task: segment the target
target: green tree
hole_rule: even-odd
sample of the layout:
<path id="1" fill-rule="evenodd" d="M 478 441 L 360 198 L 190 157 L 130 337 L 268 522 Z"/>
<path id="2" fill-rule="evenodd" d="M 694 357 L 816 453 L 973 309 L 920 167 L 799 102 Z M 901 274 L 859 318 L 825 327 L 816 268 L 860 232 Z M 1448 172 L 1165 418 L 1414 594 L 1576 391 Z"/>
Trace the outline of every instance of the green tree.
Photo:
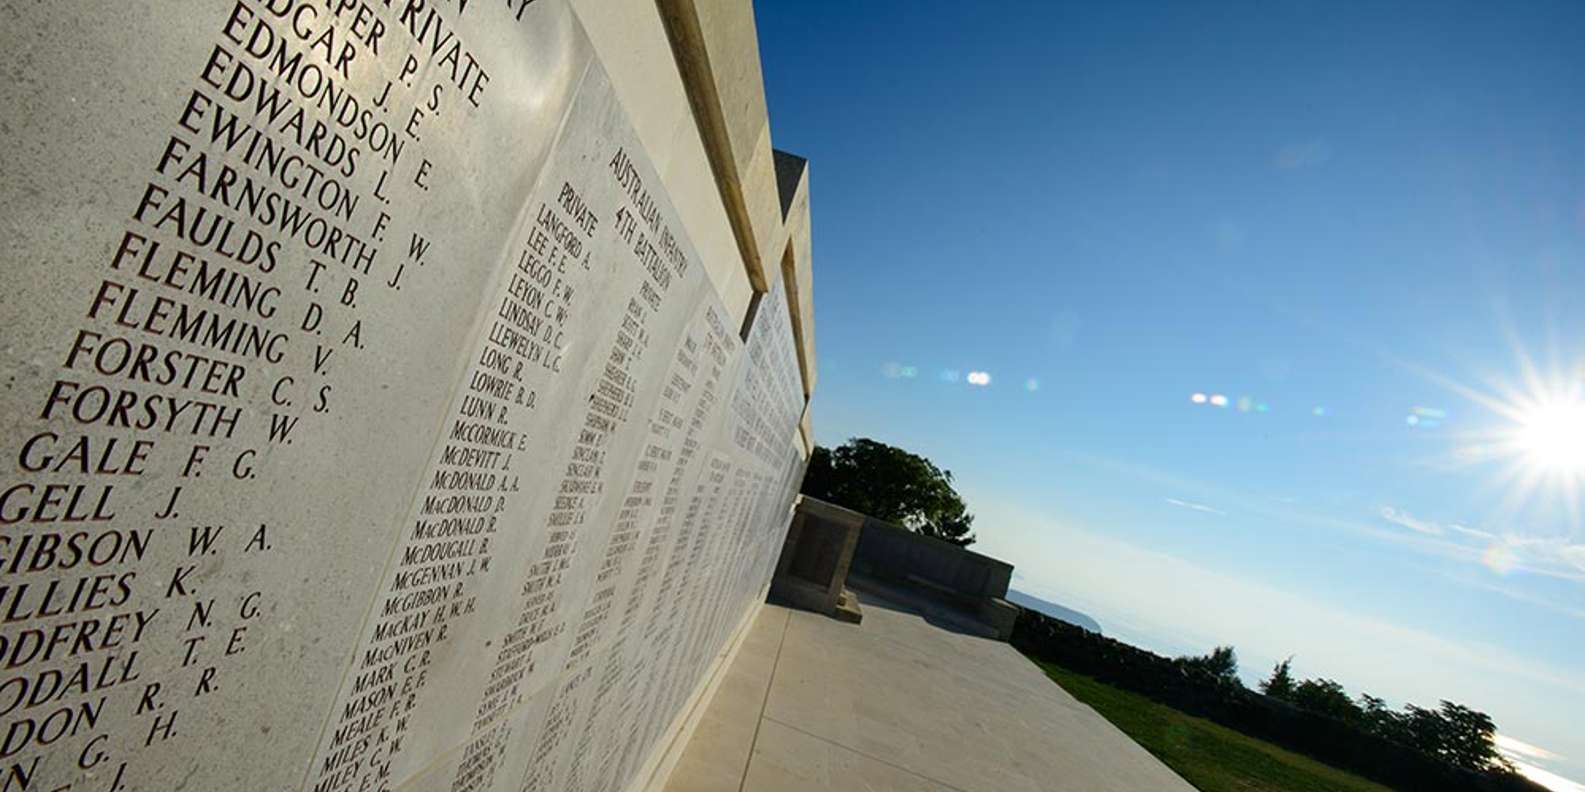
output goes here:
<path id="1" fill-rule="evenodd" d="M 1369 694 L 1361 694 L 1359 704 L 1362 715 L 1362 724 L 1366 730 L 1383 738 L 1405 745 L 1413 745 L 1407 729 L 1407 715 L 1396 711 L 1388 707 L 1383 699 Z"/>
<path id="2" fill-rule="evenodd" d="M 1322 678 L 1293 682 L 1290 658 L 1275 666 L 1270 677 L 1259 685 L 1268 696 L 1288 701 L 1304 709 L 1338 718 L 1353 724 L 1365 731 L 1455 766 L 1477 772 L 1498 773 L 1515 773 L 1514 765 L 1496 749 L 1496 729 L 1494 721 L 1484 713 L 1444 700 L 1436 710 L 1408 705 L 1401 711 L 1392 710 L 1382 698 L 1363 693 L 1356 704 L 1338 682 Z M 1201 661 L 1205 658 L 1186 658 L 1180 661 Z"/>
<path id="3" fill-rule="evenodd" d="M 1409 745 L 1424 753 L 1440 757 L 1448 741 L 1447 724 L 1435 710 L 1428 710 L 1411 704 L 1406 706 L 1403 718 L 1404 733 Z"/>
<path id="4" fill-rule="evenodd" d="M 1291 674 L 1292 656 L 1276 664 L 1270 677 L 1259 684 L 1260 690 L 1267 695 L 1282 700 L 1292 700 L 1295 684 Z"/>
<path id="5" fill-rule="evenodd" d="M 1303 680 L 1295 686 L 1290 701 L 1304 709 L 1327 715 L 1352 723 L 1361 723 L 1363 713 L 1340 684 L 1330 679 L 1319 678 Z"/>
<path id="6" fill-rule="evenodd" d="M 1476 771 L 1512 772 L 1514 768 L 1510 762 L 1497 751 L 1495 743 L 1496 728 L 1493 720 L 1484 713 L 1444 700 L 1436 710 L 1429 710 L 1411 705 L 1406 708 L 1406 731 L 1411 745 L 1423 752 L 1437 757 L 1453 765 Z"/>
<path id="7" fill-rule="evenodd" d="M 1179 658 L 1178 662 L 1186 668 L 1203 672 L 1210 675 L 1218 681 L 1225 684 L 1242 685 L 1237 676 L 1238 664 L 1235 648 L 1231 646 L 1217 646 L 1211 653 L 1201 656 Z"/>
<path id="8" fill-rule="evenodd" d="M 922 456 L 867 438 L 854 438 L 834 449 L 816 447 L 808 466 L 802 488 L 803 493 L 960 546 L 971 545 L 976 539 L 972 532 L 973 517 L 952 485 L 952 475 Z"/>

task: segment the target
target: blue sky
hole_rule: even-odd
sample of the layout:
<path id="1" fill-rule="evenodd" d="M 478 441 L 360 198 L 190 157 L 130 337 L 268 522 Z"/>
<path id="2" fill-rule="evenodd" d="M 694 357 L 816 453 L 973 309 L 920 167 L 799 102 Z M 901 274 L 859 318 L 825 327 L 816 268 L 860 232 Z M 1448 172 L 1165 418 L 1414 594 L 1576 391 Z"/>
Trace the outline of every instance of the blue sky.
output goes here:
<path id="1" fill-rule="evenodd" d="M 1256 3 L 1244 4 L 759 2 L 756 7 L 775 144 L 811 158 L 819 386 L 813 416 L 822 445 L 866 435 L 912 449 L 951 469 L 977 517 L 982 550 L 1017 563 L 1021 589 L 1091 611 L 1113 633 L 1169 654 L 1236 644 L 1251 680 L 1291 653 L 1297 670 L 1404 703 L 1450 698 L 1492 713 L 1505 734 L 1543 750 L 1530 763 L 1585 780 L 1585 526 L 1574 503 L 1585 445 L 1568 393 L 1585 375 L 1585 5 Z M 1537 418 L 1536 402 L 1558 405 L 1552 424 Z"/>

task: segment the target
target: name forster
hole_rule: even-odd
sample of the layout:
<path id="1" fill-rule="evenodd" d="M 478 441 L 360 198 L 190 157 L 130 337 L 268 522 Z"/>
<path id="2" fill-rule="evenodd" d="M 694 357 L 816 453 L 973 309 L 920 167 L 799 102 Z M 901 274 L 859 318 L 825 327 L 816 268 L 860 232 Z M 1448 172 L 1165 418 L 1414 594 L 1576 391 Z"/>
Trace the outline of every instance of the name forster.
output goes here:
<path id="1" fill-rule="evenodd" d="M 240 396 L 239 385 L 248 370 L 243 365 L 195 354 L 179 348 L 163 348 L 155 343 L 116 336 L 107 337 L 95 331 L 79 330 L 65 361 L 65 368 L 82 368 L 104 377 L 117 377 L 154 385 L 173 385 L 178 388 L 196 390 L 202 393 L 236 398 Z"/>
<path id="2" fill-rule="evenodd" d="M 641 48 L 616 76 L 589 31 L 667 42 L 673 34 L 661 17 L 568 0 L 228 0 L 216 5 L 130 1 L 111 14 L 85 14 L 74 4 L 20 4 L 0 30 L 0 62 L 37 78 L 17 84 L 1 136 L 11 152 L 0 205 L 46 222 L 13 224 L 0 274 L 0 375 L 0 789 L 63 792 L 252 788 L 304 792 L 398 789 L 463 792 L 629 786 L 652 763 L 695 686 L 763 596 L 807 449 L 796 425 L 803 408 L 794 350 L 781 268 L 749 269 L 739 239 L 805 239 L 776 215 L 782 182 L 764 173 L 739 175 L 747 214 L 727 205 L 713 170 L 659 108 L 689 106 L 684 75 L 670 49 Z M 633 68 L 671 70 L 635 118 Z M 779 389 L 800 408 L 783 411 L 759 395 Z M 746 427 L 758 436 L 751 456 L 733 444 Z"/>

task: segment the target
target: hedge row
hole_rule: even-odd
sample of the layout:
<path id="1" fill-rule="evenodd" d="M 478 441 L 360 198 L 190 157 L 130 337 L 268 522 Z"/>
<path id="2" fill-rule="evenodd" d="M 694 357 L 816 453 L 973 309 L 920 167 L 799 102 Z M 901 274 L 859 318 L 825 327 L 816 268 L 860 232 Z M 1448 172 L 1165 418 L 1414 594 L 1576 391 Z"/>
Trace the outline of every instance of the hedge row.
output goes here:
<path id="1" fill-rule="evenodd" d="M 1476 773 L 1455 767 L 1331 717 L 1311 712 L 1175 661 L 1025 608 L 1019 616 L 1010 642 L 1024 653 L 1126 690 L 1139 693 L 1168 706 L 1209 720 L 1406 792 L 1546 792 L 1543 787 L 1510 773 Z"/>

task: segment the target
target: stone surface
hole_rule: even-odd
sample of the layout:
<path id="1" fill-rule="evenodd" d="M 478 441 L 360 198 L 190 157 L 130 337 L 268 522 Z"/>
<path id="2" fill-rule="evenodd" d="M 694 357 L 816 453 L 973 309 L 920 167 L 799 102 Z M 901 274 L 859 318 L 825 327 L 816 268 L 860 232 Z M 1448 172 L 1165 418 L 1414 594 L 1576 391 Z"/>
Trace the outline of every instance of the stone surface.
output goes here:
<path id="1" fill-rule="evenodd" d="M 839 597 L 833 615 L 838 620 L 854 624 L 862 623 L 862 610 L 858 596 L 849 589 L 844 588 Z"/>
<path id="2" fill-rule="evenodd" d="M 755 290 L 763 293 L 774 276 L 780 252 L 776 245 L 782 234 L 770 135 L 752 4 L 744 3 L 659 0 L 673 40 L 686 43 L 678 49 L 678 60 L 698 123 L 709 132 L 706 143 L 722 198 L 731 216 L 734 232 Z"/>
<path id="3" fill-rule="evenodd" d="M 778 190 L 782 199 L 783 226 L 786 235 L 782 257 L 783 280 L 787 283 L 792 304 L 799 307 L 794 312 L 794 334 L 799 340 L 799 361 L 804 376 L 805 394 L 812 394 L 817 382 L 813 289 L 811 221 L 809 203 L 809 162 L 802 157 L 778 150 L 775 154 Z"/>
<path id="4" fill-rule="evenodd" d="M 736 658 L 726 671 L 724 680 L 705 710 L 699 725 L 668 780 L 667 789 L 697 792 L 738 792 L 755 739 L 755 725 L 762 710 L 784 633 L 787 611 L 767 605 L 753 624 Z M 709 750 L 695 750 L 693 746 L 708 746 Z"/>
<path id="5" fill-rule="evenodd" d="M 675 56 L 655 0 L 570 0 L 640 138 L 654 156 L 654 161 L 680 211 L 682 221 L 729 313 L 741 317 L 754 292 L 730 220 L 723 205 L 704 140 L 693 114 L 679 69 L 672 68 Z M 736 32 L 754 36 L 753 29 Z"/>
<path id="6" fill-rule="evenodd" d="M 709 217 L 694 195 L 673 196 L 573 8 L 564 1 L 369 5 L 250 0 L 195 6 L 61 2 L 5 5 L 1 209 L 8 244 L 0 274 L 0 564 L 0 786 L 31 792 L 143 790 L 622 790 L 635 783 L 704 681 L 706 669 L 768 584 L 803 464 L 798 426 L 806 408 L 786 290 L 777 279 L 744 334 L 717 281 L 681 217 Z"/>
<path id="7" fill-rule="evenodd" d="M 934 625 L 912 603 L 861 592 L 866 618 L 860 626 L 771 605 L 762 609 L 749 640 L 755 647 L 779 646 L 775 655 L 744 650 L 726 673 L 741 683 L 733 697 L 717 696 L 703 717 L 717 726 L 697 731 L 671 778 L 667 792 L 820 792 L 917 790 L 964 792 L 1190 792 L 1193 788 L 1084 704 L 1077 702 L 1010 646 Z"/>
<path id="8" fill-rule="evenodd" d="M 771 595 L 785 604 L 834 616 L 841 610 L 843 616 L 858 622 L 862 618 L 855 602 L 850 600 L 844 610 L 843 595 L 850 565 L 866 518 L 862 514 L 801 494 L 795 502 L 795 511 L 772 581 Z"/>

